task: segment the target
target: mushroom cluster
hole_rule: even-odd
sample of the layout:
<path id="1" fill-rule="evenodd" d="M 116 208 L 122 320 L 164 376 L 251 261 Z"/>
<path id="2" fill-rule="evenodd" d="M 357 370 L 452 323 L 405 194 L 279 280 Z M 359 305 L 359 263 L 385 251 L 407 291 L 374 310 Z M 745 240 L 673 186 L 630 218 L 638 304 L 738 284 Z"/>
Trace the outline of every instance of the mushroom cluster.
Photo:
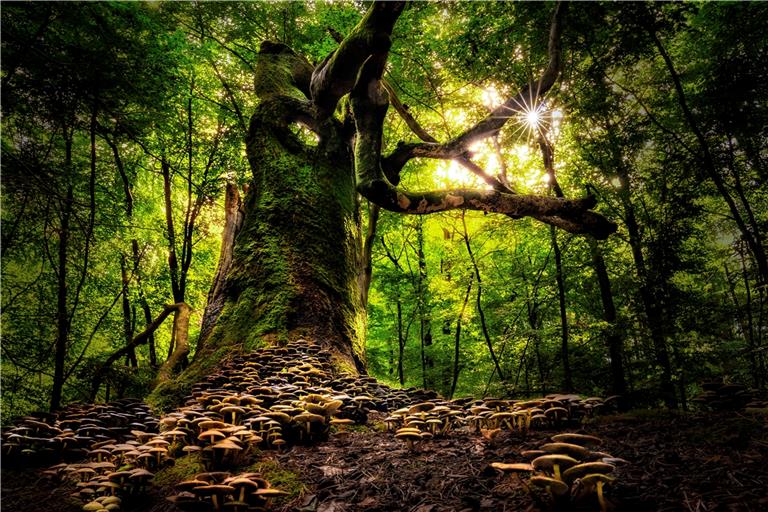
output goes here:
<path id="1" fill-rule="evenodd" d="M 525 434 L 530 428 L 541 427 L 560 428 L 567 425 L 578 424 L 602 411 L 612 410 L 617 402 L 618 396 L 606 398 L 594 397 L 583 398 L 578 395 L 551 394 L 543 398 L 527 400 L 508 400 L 496 398 L 487 398 L 479 400 L 461 399 L 450 401 L 441 400 L 437 398 L 395 410 L 384 421 L 388 431 L 395 431 L 395 437 L 406 442 L 411 450 L 420 441 L 442 436 L 465 425 L 472 432 L 481 433 L 490 441 L 502 430 L 516 431 Z"/>
<path id="2" fill-rule="evenodd" d="M 523 451 L 522 455 L 532 461 L 528 463 L 492 463 L 491 467 L 499 471 L 518 475 L 522 473 L 531 474 L 529 482 L 530 487 L 541 490 L 550 505 L 557 507 L 569 503 L 583 503 L 595 496 L 602 512 L 607 510 L 608 504 L 604 494 L 604 487 L 614 481 L 613 473 L 617 464 L 626 463 L 623 459 L 617 458 L 598 450 L 603 441 L 599 438 L 591 435 L 575 433 L 562 433 L 551 437 L 551 442 L 541 445 L 539 449 Z"/>
<path id="3" fill-rule="evenodd" d="M 405 441 L 409 449 L 413 449 L 419 441 L 447 435 L 453 428 L 457 427 L 459 423 L 457 418 L 464 413 L 458 403 L 434 400 L 422 402 L 395 410 L 384 421 L 388 430 L 396 430 L 395 438 Z"/>
<path id="4" fill-rule="evenodd" d="M 177 494 L 168 498 L 176 507 L 185 512 L 219 512 L 223 510 L 231 512 L 261 511 L 270 509 L 272 499 L 288 494 L 284 491 L 271 487 L 270 483 L 257 473 L 242 473 L 234 476 L 228 472 L 209 472 L 199 474 L 189 480 L 182 481 L 176 485 Z"/>
<path id="5" fill-rule="evenodd" d="M 194 386 L 183 407 L 159 419 L 153 416 L 147 406 L 138 400 L 126 399 L 100 405 L 75 404 L 56 414 L 38 413 L 22 418 L 12 427 L 2 432 L 3 464 L 51 463 L 65 461 L 79 461 L 75 464 L 58 464 L 43 472 L 55 483 L 70 481 L 78 487 L 75 496 L 81 499 L 89 510 L 119 510 L 121 502 L 145 488 L 156 472 L 172 464 L 181 457 L 196 453 L 208 471 L 229 470 L 251 463 L 260 450 L 282 450 L 295 444 L 311 444 L 327 439 L 334 425 L 340 431 L 349 423 L 367 423 L 369 411 L 401 407 L 436 397 L 436 393 L 412 389 L 392 390 L 369 377 L 334 376 L 329 352 L 301 339 L 282 347 L 267 348 L 249 355 L 232 358 L 206 380 Z M 240 505 L 226 505 L 236 511 Z"/>
<path id="6" fill-rule="evenodd" d="M 159 421 L 150 412 L 146 405 L 135 399 L 122 399 L 106 404 L 73 404 L 56 414 L 38 412 L 18 419 L 12 428 L 2 431 L 2 454 L 4 458 L 4 464 L 19 464 L 40 463 L 61 460 L 75 460 L 86 457 L 93 444 L 108 441 L 115 441 L 131 437 L 131 430 L 157 431 Z"/>
<path id="7" fill-rule="evenodd" d="M 705 409 L 718 411 L 743 409 L 760 410 L 768 408 L 768 401 L 760 398 L 758 391 L 748 388 L 744 385 L 739 383 L 726 383 L 721 379 L 717 379 L 700 384 L 702 388 L 703 392 L 691 400 Z"/>

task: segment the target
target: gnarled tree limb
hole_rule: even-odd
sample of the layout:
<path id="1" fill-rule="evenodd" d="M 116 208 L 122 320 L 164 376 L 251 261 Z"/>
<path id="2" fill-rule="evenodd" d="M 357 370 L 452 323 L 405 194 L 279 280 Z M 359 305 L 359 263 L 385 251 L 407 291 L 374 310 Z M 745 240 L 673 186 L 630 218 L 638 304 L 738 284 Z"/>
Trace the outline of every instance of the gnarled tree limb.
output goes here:
<path id="1" fill-rule="evenodd" d="M 392 154 L 385 158 L 382 164 L 387 175 L 399 171 L 411 159 L 417 157 L 452 159 L 459 159 L 466 156 L 468 149 L 473 143 L 495 134 L 504 126 L 509 119 L 518 115 L 525 109 L 525 105 L 535 105 L 538 99 L 551 89 L 559 75 L 562 61 L 562 52 L 560 40 L 567 3 L 559 2 L 555 8 L 550 28 L 548 47 L 549 63 L 540 78 L 529 83 L 515 95 L 496 107 L 487 117 L 444 144 L 422 143 L 403 144 L 397 147 Z"/>
<path id="2" fill-rule="evenodd" d="M 358 191 L 372 202 L 390 211 L 409 214 L 424 214 L 455 209 L 467 209 L 501 213 L 516 217 L 530 216 L 552 224 L 573 233 L 588 233 L 598 238 L 605 238 L 616 229 L 615 225 L 597 213 L 589 211 L 595 204 L 594 198 L 567 199 L 528 195 L 518 195 L 497 191 L 461 189 L 412 193 L 395 187 L 387 178 L 381 164 L 381 153 L 383 122 L 391 98 L 381 83 L 388 49 L 371 55 L 363 65 L 350 95 L 350 101 L 357 131 L 354 153 L 357 185 Z M 491 116 L 446 145 L 428 144 L 409 145 L 412 151 L 423 156 L 438 154 L 461 158 L 466 151 L 464 145 L 495 132 L 506 122 L 496 108 Z M 561 26 L 562 6 L 557 7 L 550 34 L 550 63 L 544 75 L 536 84 L 539 91 L 549 89 L 557 76 L 560 58 L 559 37 Z"/>
<path id="3" fill-rule="evenodd" d="M 310 86 L 312 99 L 317 111 L 318 118 L 322 120 L 329 117 L 333 112 L 340 98 L 352 89 L 359 69 L 368 57 L 373 53 L 388 52 L 391 43 L 390 36 L 393 27 L 404 7 L 405 2 L 375 2 L 364 17 L 334 52 L 329 55 L 313 72 Z"/>

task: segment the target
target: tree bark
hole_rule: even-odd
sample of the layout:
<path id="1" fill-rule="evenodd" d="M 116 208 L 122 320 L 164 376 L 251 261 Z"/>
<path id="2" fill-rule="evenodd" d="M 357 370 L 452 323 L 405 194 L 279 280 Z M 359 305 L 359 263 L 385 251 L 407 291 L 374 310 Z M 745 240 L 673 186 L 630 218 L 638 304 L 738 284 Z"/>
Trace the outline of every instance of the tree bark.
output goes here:
<path id="1" fill-rule="evenodd" d="M 157 380 L 158 383 L 165 382 L 171 379 L 179 369 L 186 367 L 189 350 L 188 335 L 191 309 L 186 303 L 179 303 L 174 306 L 175 310 L 173 331 L 176 338 L 174 351 L 159 370 Z"/>
<path id="2" fill-rule="evenodd" d="M 608 325 L 606 332 L 606 342 L 609 354 L 612 382 L 611 393 L 624 396 L 627 389 L 623 366 L 623 339 L 616 324 L 616 311 L 609 277 L 601 249 L 595 240 L 589 239 L 589 243 L 593 266 L 599 284 L 603 313 L 603 319 Z"/>
<path id="3" fill-rule="evenodd" d="M 450 390 L 448 397 L 450 400 L 454 396 L 458 381 L 460 369 L 460 342 L 463 317 L 468 303 L 473 283 L 474 275 L 470 274 L 469 283 L 464 298 L 463 304 L 456 322 L 456 326 L 454 344 L 454 355 L 452 379 Z"/>
<path id="4" fill-rule="evenodd" d="M 204 349 L 206 340 L 210 335 L 221 313 L 225 300 L 224 288 L 228 273 L 232 265 L 235 240 L 242 226 L 244 214 L 243 204 L 238 189 L 237 184 L 230 182 L 226 184 L 224 212 L 225 216 L 220 254 L 214 279 L 208 294 L 207 304 L 203 315 L 201 329 L 197 345 L 197 350 Z"/>

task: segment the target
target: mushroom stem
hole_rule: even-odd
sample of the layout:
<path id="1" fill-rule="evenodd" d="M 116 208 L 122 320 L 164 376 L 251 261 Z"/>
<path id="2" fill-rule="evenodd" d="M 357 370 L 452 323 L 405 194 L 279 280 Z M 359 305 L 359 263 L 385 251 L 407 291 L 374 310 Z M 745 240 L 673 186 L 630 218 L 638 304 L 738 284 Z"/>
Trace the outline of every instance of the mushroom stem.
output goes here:
<path id="1" fill-rule="evenodd" d="M 601 512 L 607 512 L 607 504 L 603 494 L 603 488 L 604 482 L 598 480 L 597 485 L 597 495 L 600 506 Z"/>
<path id="2" fill-rule="evenodd" d="M 557 464 L 556 463 L 553 467 L 555 480 L 556 479 L 562 481 L 562 479 L 559 465 Z"/>

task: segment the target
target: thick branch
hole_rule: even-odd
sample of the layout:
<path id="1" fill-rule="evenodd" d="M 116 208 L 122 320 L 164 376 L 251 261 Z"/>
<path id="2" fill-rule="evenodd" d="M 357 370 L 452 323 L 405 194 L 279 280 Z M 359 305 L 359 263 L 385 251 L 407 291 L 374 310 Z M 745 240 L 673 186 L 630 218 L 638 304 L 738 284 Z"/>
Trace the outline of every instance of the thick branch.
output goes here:
<path id="1" fill-rule="evenodd" d="M 310 97 L 310 82 L 313 69 L 307 60 L 297 54 L 285 44 L 268 41 L 263 41 L 257 56 L 254 77 L 254 89 L 257 96 L 263 100 L 273 96 L 290 96 L 302 99 Z"/>
<path id="2" fill-rule="evenodd" d="M 310 89 L 313 102 L 317 109 L 319 119 L 325 119 L 332 114 L 340 98 L 351 90 L 360 68 L 369 56 L 375 53 L 387 52 L 391 44 L 390 37 L 393 27 L 403 9 L 405 2 L 374 2 L 364 17 L 334 52 L 327 57 L 315 70 L 312 76 Z"/>
<path id="3" fill-rule="evenodd" d="M 362 68 L 357 82 L 350 95 L 352 110 L 355 119 L 357 134 L 354 153 L 357 185 L 358 191 L 372 202 L 390 211 L 409 214 L 425 214 L 454 209 L 467 209 L 501 213 L 517 217 L 529 216 L 543 220 L 574 233 L 589 233 L 598 238 L 605 238 L 616 229 L 615 225 L 600 215 L 589 211 L 595 204 L 594 197 L 577 200 L 526 195 L 517 195 L 496 191 L 461 189 L 412 193 L 393 186 L 386 178 L 380 164 L 383 122 L 389 103 L 388 94 L 381 85 L 381 77 L 387 55 L 383 53 L 370 57 Z"/>

